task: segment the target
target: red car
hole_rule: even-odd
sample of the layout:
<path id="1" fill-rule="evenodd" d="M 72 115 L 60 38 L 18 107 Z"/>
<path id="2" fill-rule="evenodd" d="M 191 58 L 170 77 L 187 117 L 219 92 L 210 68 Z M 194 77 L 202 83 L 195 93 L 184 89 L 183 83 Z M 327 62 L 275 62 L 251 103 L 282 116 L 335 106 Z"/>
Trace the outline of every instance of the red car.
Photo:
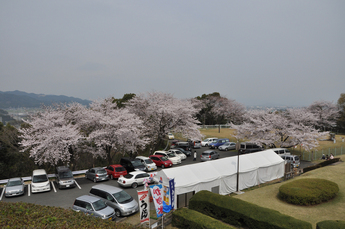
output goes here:
<path id="1" fill-rule="evenodd" d="M 172 165 L 173 165 L 171 161 L 164 156 L 162 155 L 151 155 L 149 156 L 152 161 L 158 166 L 156 167 L 161 167 L 163 168 L 168 167 L 172 167 Z"/>
<path id="2" fill-rule="evenodd" d="M 115 165 L 109 165 L 106 169 L 107 173 L 110 178 L 110 179 L 119 178 L 122 174 L 123 176 L 127 175 L 127 171 L 126 170 L 122 165 L 118 164 L 113 164 Z"/>

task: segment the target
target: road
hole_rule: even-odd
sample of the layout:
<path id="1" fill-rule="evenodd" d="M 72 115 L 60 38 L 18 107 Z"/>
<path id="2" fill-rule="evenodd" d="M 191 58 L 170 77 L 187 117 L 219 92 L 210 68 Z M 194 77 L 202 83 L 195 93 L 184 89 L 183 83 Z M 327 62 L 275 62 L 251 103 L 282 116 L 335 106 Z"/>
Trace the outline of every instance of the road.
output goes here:
<path id="1" fill-rule="evenodd" d="M 51 183 L 52 190 L 50 192 L 38 193 L 33 194 L 28 192 L 28 185 L 25 186 L 25 194 L 22 196 L 7 198 L 5 198 L 3 192 L 3 188 L 0 189 L 0 195 L 3 194 L 1 201 L 8 202 L 24 202 L 37 204 L 42 205 L 53 206 L 65 208 L 71 208 L 74 201 L 79 196 L 87 194 L 93 185 L 96 185 L 91 181 L 83 177 L 81 178 L 75 178 L 79 186 L 69 189 L 63 189 L 59 190 L 54 180 Z M 200 161 L 200 156 L 202 152 L 208 149 L 207 147 L 204 147 L 200 149 L 196 149 L 198 156 L 197 161 L 193 161 L 193 154 L 185 160 L 179 165 L 174 165 L 174 167 L 184 166 L 189 164 L 198 163 L 206 163 Z M 139 187 L 135 189 L 131 188 L 125 188 L 125 191 L 129 193 L 132 197 L 138 200 L 137 191 L 139 190 L 143 190 L 143 186 L 139 186 Z M 220 151 L 220 158 L 235 156 L 237 156 L 237 151 Z M 117 180 L 111 180 L 107 181 L 99 182 L 100 183 L 106 184 L 118 187 L 120 187 L 117 182 Z M 308 167 L 311 163 L 301 161 L 301 168 Z M 158 171 L 162 169 L 159 167 Z"/>

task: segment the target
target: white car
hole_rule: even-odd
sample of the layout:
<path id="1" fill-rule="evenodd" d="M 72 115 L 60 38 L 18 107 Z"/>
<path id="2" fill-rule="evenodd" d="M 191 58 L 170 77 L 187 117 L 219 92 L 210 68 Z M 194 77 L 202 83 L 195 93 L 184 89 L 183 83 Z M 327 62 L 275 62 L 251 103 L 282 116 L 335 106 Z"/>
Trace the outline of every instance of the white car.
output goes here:
<path id="1" fill-rule="evenodd" d="M 50 184 L 46 171 L 43 169 L 38 169 L 33 171 L 31 186 L 31 192 L 33 193 L 49 191 L 51 190 Z"/>
<path id="2" fill-rule="evenodd" d="M 180 157 L 181 160 L 185 160 L 187 157 L 184 153 L 179 150 L 175 149 L 171 149 L 167 152 L 173 152 L 179 157 Z"/>
<path id="3" fill-rule="evenodd" d="M 169 140 L 174 140 L 174 135 L 172 133 L 168 133 L 168 136 Z"/>
<path id="4" fill-rule="evenodd" d="M 218 139 L 219 138 L 214 137 L 213 138 L 209 138 L 205 139 L 201 142 L 201 146 L 205 147 L 206 145 L 206 147 L 210 145 L 209 144 Z"/>
<path id="5" fill-rule="evenodd" d="M 124 176 L 121 175 L 118 179 L 118 184 L 123 187 L 128 187 L 137 188 L 139 184 L 140 185 L 144 185 L 145 182 L 150 183 L 152 183 L 152 179 L 151 179 L 149 174 L 145 172 L 141 171 L 133 171 L 135 172 L 131 172 Z"/>
<path id="6" fill-rule="evenodd" d="M 142 163 L 143 164 L 145 165 L 146 169 L 146 171 L 152 171 L 157 170 L 157 166 L 156 165 L 149 157 L 141 156 L 137 156 L 136 159 L 139 159 Z"/>
<path id="7" fill-rule="evenodd" d="M 156 151 L 155 150 L 154 155 L 162 155 L 169 159 L 173 164 L 180 164 L 181 162 L 181 158 L 177 156 L 174 152 L 162 151 Z"/>

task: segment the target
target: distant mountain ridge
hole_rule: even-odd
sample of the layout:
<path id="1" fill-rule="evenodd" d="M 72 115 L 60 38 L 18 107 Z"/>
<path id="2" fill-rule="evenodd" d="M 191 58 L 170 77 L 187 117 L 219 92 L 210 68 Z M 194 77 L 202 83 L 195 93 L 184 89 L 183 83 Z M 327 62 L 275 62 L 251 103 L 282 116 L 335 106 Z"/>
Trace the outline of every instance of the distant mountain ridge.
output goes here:
<path id="1" fill-rule="evenodd" d="M 30 108 L 38 108 L 43 105 L 51 105 L 55 103 L 66 103 L 77 102 L 84 105 L 88 105 L 92 102 L 91 101 L 62 95 L 50 95 L 40 94 L 28 93 L 16 90 L 17 91 L 11 91 L 1 92 L 0 90 L 0 109 L 23 107 Z"/>

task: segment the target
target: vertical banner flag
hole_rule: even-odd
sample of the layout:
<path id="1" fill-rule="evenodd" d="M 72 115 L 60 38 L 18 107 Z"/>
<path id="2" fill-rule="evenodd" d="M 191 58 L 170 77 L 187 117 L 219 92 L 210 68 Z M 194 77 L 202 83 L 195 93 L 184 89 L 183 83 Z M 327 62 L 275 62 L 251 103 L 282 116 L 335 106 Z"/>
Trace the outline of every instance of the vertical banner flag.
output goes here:
<path id="1" fill-rule="evenodd" d="M 150 213 L 149 206 L 149 199 L 148 190 L 144 190 L 142 191 L 138 191 L 139 208 L 140 212 L 140 223 L 149 222 L 149 211 Z"/>
<path id="2" fill-rule="evenodd" d="M 175 187 L 174 178 L 169 180 L 170 194 L 170 201 L 171 209 L 175 209 Z"/>
<path id="3" fill-rule="evenodd" d="M 170 212 L 171 208 L 170 203 L 170 193 L 169 189 L 170 190 L 169 186 L 165 186 L 164 184 L 163 189 L 163 212 L 167 213 Z"/>
<path id="4" fill-rule="evenodd" d="M 163 199 L 162 190 L 162 186 L 161 184 L 159 185 L 151 185 L 150 188 L 154 203 L 155 204 L 156 212 L 158 218 L 162 216 L 163 214 Z"/>

